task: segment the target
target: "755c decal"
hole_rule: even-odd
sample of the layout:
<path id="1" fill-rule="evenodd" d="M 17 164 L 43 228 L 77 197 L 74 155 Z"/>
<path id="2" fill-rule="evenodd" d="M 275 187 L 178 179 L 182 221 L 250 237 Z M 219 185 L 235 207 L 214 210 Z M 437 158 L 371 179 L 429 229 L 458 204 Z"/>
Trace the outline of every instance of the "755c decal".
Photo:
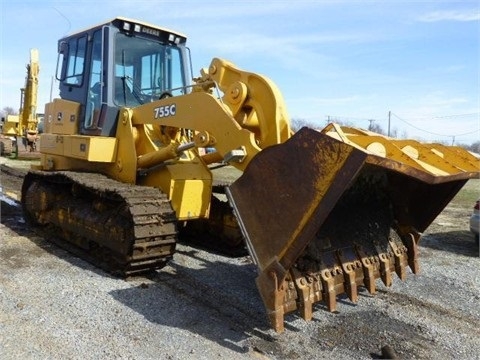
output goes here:
<path id="1" fill-rule="evenodd" d="M 175 116 L 176 112 L 176 104 L 168 104 L 170 105 L 166 105 L 154 108 L 154 118 L 157 119 L 171 116 Z"/>

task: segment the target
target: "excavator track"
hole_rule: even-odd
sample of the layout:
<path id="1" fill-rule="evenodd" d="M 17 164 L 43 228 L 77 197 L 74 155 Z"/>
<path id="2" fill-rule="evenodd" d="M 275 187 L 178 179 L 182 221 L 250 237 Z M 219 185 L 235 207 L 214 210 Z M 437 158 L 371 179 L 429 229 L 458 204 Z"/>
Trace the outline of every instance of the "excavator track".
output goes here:
<path id="1" fill-rule="evenodd" d="M 22 204 L 26 220 L 37 228 L 50 240 L 97 266 L 117 276 L 126 277 L 155 270 L 164 267 L 174 254 L 177 237 L 176 218 L 167 196 L 155 188 L 139 186 L 118 182 L 100 174 L 76 172 L 49 172 L 31 171 L 26 175 L 22 188 Z"/>

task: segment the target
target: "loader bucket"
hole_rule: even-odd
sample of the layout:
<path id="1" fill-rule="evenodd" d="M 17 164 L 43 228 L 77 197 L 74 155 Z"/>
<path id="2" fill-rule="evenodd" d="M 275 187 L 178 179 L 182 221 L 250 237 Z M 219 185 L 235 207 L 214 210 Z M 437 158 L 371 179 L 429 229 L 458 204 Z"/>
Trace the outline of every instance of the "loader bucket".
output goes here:
<path id="1" fill-rule="evenodd" d="M 377 279 L 381 279 L 386 286 L 391 286 L 393 272 L 404 281 L 407 265 L 413 273 L 418 273 L 417 245 L 422 233 L 468 180 L 479 176 L 480 162 L 464 150 L 436 145 L 423 145 L 415 141 L 395 140 L 348 128 L 348 132 L 335 125 L 330 125 L 321 132 L 304 127 L 284 143 L 266 148 L 252 160 L 241 177 L 226 192 L 236 214 L 250 253 L 259 270 L 256 282 L 273 328 L 280 333 L 284 328 L 284 315 L 297 310 L 304 319 L 311 320 L 313 303 L 323 302 L 330 311 L 336 311 L 336 297 L 345 293 L 353 303 L 357 301 L 358 287 L 363 286 L 371 293 L 375 293 Z"/>

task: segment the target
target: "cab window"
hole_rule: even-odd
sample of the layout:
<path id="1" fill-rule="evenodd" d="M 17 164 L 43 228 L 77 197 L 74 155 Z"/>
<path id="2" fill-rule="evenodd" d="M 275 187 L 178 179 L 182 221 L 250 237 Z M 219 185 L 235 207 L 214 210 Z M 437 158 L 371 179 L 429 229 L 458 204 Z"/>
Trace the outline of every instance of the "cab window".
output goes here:
<path id="1" fill-rule="evenodd" d="M 68 48 L 68 55 L 66 67 L 65 78 L 65 83 L 69 85 L 74 85 L 81 86 L 83 83 L 84 66 L 85 62 L 87 36 L 78 38 L 74 38 L 69 41 Z"/>

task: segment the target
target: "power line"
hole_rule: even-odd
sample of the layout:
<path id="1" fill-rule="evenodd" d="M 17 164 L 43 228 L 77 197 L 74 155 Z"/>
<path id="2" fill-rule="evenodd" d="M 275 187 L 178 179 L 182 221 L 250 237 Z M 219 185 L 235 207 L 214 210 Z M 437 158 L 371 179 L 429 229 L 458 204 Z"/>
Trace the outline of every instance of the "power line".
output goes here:
<path id="1" fill-rule="evenodd" d="M 374 122 L 383 123 L 386 121 L 388 122 L 388 136 L 390 136 L 391 117 L 392 115 L 397 119 L 411 127 L 417 130 L 431 135 L 443 137 L 447 137 L 452 139 L 452 146 L 455 142 L 456 137 L 460 137 L 480 133 L 480 127 L 475 130 L 467 132 L 454 134 L 446 134 L 433 132 L 417 126 L 393 113 L 389 111 L 388 119 L 361 118 L 355 117 L 340 116 L 336 116 L 328 115 L 326 118 L 327 123 L 336 122 L 345 123 L 345 125 L 349 126 L 348 122 L 353 126 L 352 122 L 357 123 L 360 121 L 370 122 L 370 128 Z M 449 115 L 432 117 L 426 118 L 427 117 L 413 119 L 416 120 L 420 120 L 447 119 L 464 117 L 475 116 L 480 116 L 479 112 L 474 113 L 469 113 Z"/>
<path id="2" fill-rule="evenodd" d="M 476 115 L 476 116 L 480 115 L 480 113 L 476 112 L 474 113 L 458 114 L 452 115 L 440 116 L 432 117 L 432 119 L 446 118 L 461 117 L 472 116 Z"/>
<path id="3" fill-rule="evenodd" d="M 326 115 L 326 121 L 327 123 L 332 122 L 344 122 L 357 123 L 361 121 L 369 122 L 370 124 L 373 122 L 384 122 L 384 119 L 376 119 L 371 117 L 367 118 L 365 118 L 346 116 Z"/>
<path id="4" fill-rule="evenodd" d="M 393 113 L 390 113 L 394 116 L 399 120 L 412 127 L 420 131 L 433 135 L 437 136 L 452 137 L 454 138 L 458 136 L 464 136 L 474 134 L 480 132 L 480 128 L 476 130 L 464 133 L 454 134 L 442 134 L 423 129 L 414 125 L 407 121 L 401 118 L 397 115 Z M 431 119 L 440 118 L 447 118 L 465 116 L 478 115 L 478 113 L 473 113 L 471 114 L 451 115 L 449 116 L 435 117 Z"/>
<path id="5" fill-rule="evenodd" d="M 65 35 L 66 33 L 67 35 L 71 28 L 71 21 L 61 12 L 55 7 L 52 6 L 53 9 L 61 16 L 67 21 L 68 25 L 68 29 L 65 33 Z"/>

